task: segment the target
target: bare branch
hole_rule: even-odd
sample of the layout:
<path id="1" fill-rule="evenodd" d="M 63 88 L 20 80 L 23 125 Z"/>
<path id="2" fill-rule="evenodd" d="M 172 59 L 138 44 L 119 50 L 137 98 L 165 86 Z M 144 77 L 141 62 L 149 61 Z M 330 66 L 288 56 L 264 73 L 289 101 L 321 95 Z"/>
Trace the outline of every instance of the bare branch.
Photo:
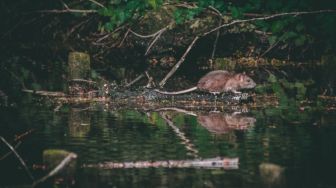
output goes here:
<path id="1" fill-rule="evenodd" d="M 145 74 L 141 74 L 132 81 L 125 86 L 125 87 L 129 87 L 138 81 L 145 76 L 143 75 Z"/>
<path id="2" fill-rule="evenodd" d="M 148 82 L 146 86 L 144 87 L 149 88 L 153 87 L 151 86 L 156 87 L 156 85 L 153 80 L 153 77 L 150 76 L 148 72 L 149 71 L 145 71 L 145 74 L 148 79 Z"/>
<path id="3" fill-rule="evenodd" d="M 125 33 L 123 38 L 118 47 L 121 47 L 126 39 L 130 31 L 130 29 L 128 29 L 126 33 Z"/>
<path id="4" fill-rule="evenodd" d="M 254 18 L 241 20 L 235 20 L 229 23 L 223 24 L 222 25 L 215 28 L 203 34 L 202 36 L 206 36 L 207 35 L 224 27 L 226 27 L 237 24 L 241 23 L 250 22 L 261 20 L 268 20 L 273 19 L 279 17 L 294 15 L 295 16 L 311 14 L 328 13 L 335 13 L 336 11 L 336 10 L 318 10 L 316 11 L 311 11 L 293 12 L 283 13 L 275 14 L 267 16 Z"/>
<path id="5" fill-rule="evenodd" d="M 218 15 L 221 17 L 223 17 L 223 16 L 219 10 L 212 6 L 209 6 L 209 9 L 213 11 Z"/>
<path id="6" fill-rule="evenodd" d="M 94 0 L 87 0 L 103 8 L 107 8 L 105 6 L 98 2 Z"/>
<path id="7" fill-rule="evenodd" d="M 35 11 L 38 13 L 58 13 L 56 14 L 61 13 L 85 13 L 83 14 L 90 13 L 97 13 L 97 11 L 95 10 L 87 10 L 71 9 L 65 9 L 63 10 L 45 10 Z"/>
<path id="8" fill-rule="evenodd" d="M 270 51 L 276 46 L 277 46 L 277 45 L 280 41 L 279 39 L 277 42 L 272 45 L 261 55 L 259 56 L 262 57 L 268 53 Z"/>
<path id="9" fill-rule="evenodd" d="M 195 43 L 199 38 L 199 36 L 196 36 L 187 49 L 180 59 L 174 66 L 170 71 L 159 84 L 161 88 L 162 87 L 166 84 L 166 83 L 169 78 L 174 74 L 179 67 L 184 61 L 186 56 L 194 45 Z"/>
<path id="10" fill-rule="evenodd" d="M 138 37 L 143 38 L 151 38 L 156 36 L 161 33 L 161 32 L 166 30 L 168 27 L 168 26 L 165 27 L 152 34 L 146 35 L 139 34 L 130 29 L 129 30 L 131 33 Z"/>
<path id="11" fill-rule="evenodd" d="M 157 33 L 156 37 L 154 39 L 150 44 L 147 49 L 145 53 L 145 55 L 147 55 L 151 48 L 158 39 L 159 39 L 163 32 L 167 30 L 167 27 L 166 27 L 162 29 L 161 29 L 159 33 Z"/>
<path id="12" fill-rule="evenodd" d="M 69 9 L 68 5 L 62 0 L 60 0 L 60 1 L 65 8 L 68 9 Z"/>

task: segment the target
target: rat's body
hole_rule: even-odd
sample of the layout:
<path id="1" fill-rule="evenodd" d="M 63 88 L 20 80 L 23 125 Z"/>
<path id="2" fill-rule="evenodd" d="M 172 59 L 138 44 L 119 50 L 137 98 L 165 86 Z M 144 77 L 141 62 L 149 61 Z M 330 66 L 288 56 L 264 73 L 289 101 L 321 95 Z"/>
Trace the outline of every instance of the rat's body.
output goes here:
<path id="1" fill-rule="evenodd" d="M 222 70 L 215 70 L 217 71 L 212 71 L 207 74 L 200 79 L 197 85 L 197 86 L 184 90 L 173 92 L 166 92 L 158 90 L 155 90 L 155 91 L 163 94 L 172 95 L 187 93 L 198 89 L 202 91 L 206 91 L 215 94 L 226 92 L 230 91 L 236 93 L 241 93 L 237 91 L 241 89 L 247 89 L 256 87 L 256 83 L 248 76 L 244 74 L 240 73 L 237 74 Z"/>

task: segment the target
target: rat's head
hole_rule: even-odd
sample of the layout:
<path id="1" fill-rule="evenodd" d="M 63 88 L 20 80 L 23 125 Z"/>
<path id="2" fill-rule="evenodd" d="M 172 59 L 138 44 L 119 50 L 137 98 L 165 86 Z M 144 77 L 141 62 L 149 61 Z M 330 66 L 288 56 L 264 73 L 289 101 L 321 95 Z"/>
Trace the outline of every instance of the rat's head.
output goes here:
<path id="1" fill-rule="evenodd" d="M 250 89 L 255 87 L 256 85 L 256 83 L 251 79 L 253 78 L 251 78 L 244 73 L 240 73 L 236 75 L 235 74 L 235 79 L 238 81 L 240 88 L 246 89 Z"/>

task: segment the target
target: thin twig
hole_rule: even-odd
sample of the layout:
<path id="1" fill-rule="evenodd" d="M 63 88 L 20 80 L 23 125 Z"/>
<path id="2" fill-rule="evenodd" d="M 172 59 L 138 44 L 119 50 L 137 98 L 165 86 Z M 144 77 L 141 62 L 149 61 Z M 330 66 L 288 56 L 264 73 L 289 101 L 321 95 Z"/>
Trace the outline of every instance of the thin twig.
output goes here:
<path id="1" fill-rule="evenodd" d="M 218 40 L 220 34 L 220 30 L 218 30 L 216 34 L 216 36 L 213 46 L 213 48 L 211 56 L 211 60 L 215 59 L 214 58 L 217 46 Z M 223 24 L 222 23 L 222 20 L 220 20 L 219 25 Z"/>
<path id="2" fill-rule="evenodd" d="M 0 137 L 0 138 L 6 145 L 15 155 L 18 159 L 26 171 L 29 177 L 34 181 L 34 178 L 28 168 L 24 161 L 12 146 L 1 136 Z"/>
<path id="3" fill-rule="evenodd" d="M 126 33 L 125 33 L 123 38 L 118 47 L 120 48 L 123 44 L 127 37 L 130 31 L 130 29 L 128 29 Z"/>
<path id="4" fill-rule="evenodd" d="M 220 30 L 218 30 L 216 34 L 216 37 L 213 45 L 213 49 L 211 55 L 211 62 L 213 61 L 215 54 L 217 46 L 218 40 L 220 34 Z M 212 6 L 210 6 L 208 7 L 212 10 L 221 18 L 219 22 L 219 26 L 222 25 L 222 18 L 223 16 L 220 11 Z"/>
<path id="5" fill-rule="evenodd" d="M 14 140 L 15 142 L 21 140 L 25 137 L 32 133 L 34 130 L 35 132 L 35 129 L 31 129 L 19 135 L 15 135 L 15 139 Z"/>
<path id="6" fill-rule="evenodd" d="M 166 83 L 169 78 L 174 74 L 179 67 L 184 61 L 186 56 L 194 45 L 195 43 L 199 38 L 199 36 L 196 36 L 189 46 L 180 59 L 173 67 L 170 71 L 159 84 L 161 88 L 162 87 L 166 84 Z"/>
<path id="7" fill-rule="evenodd" d="M 270 51 L 276 46 L 277 46 L 277 45 L 280 41 L 279 39 L 277 42 L 272 45 L 261 55 L 259 56 L 262 57 L 268 53 Z"/>
<path id="8" fill-rule="evenodd" d="M 62 0 L 60 0 L 60 1 L 65 8 L 68 9 L 69 9 L 68 5 Z"/>
<path id="9" fill-rule="evenodd" d="M 148 79 L 148 82 L 146 86 L 144 87 L 149 88 L 153 87 L 151 86 L 156 87 L 156 85 L 153 80 L 153 77 L 150 76 L 148 72 L 149 71 L 145 71 L 145 74 Z"/>
<path id="10" fill-rule="evenodd" d="M 209 6 L 208 8 L 213 11 L 219 16 L 222 18 L 223 16 L 221 12 L 219 10 L 212 6 Z"/>
<path id="11" fill-rule="evenodd" d="M 94 0 L 87 0 L 103 8 L 107 8 L 105 6 L 98 2 Z"/>
<path id="12" fill-rule="evenodd" d="M 71 28 L 71 29 L 67 34 L 67 36 L 71 35 L 76 29 L 81 27 L 83 25 L 90 21 L 93 17 L 91 17 L 77 24 Z"/>
<path id="13" fill-rule="evenodd" d="M 166 27 L 162 29 L 161 29 L 159 33 L 158 32 L 154 39 L 150 44 L 147 49 L 145 53 L 145 55 L 147 55 L 151 48 L 160 37 L 161 36 L 163 32 L 167 30 L 167 27 Z"/>
<path id="14" fill-rule="evenodd" d="M 125 87 L 129 87 L 138 81 L 145 76 L 143 75 L 145 74 L 141 74 L 138 76 L 132 81 L 125 86 Z"/>
<path id="15" fill-rule="evenodd" d="M 336 10 L 319 10 L 315 11 L 310 11 L 294 12 L 280 13 L 267 16 L 254 18 L 241 20 L 235 20 L 229 23 L 222 24 L 222 25 L 215 28 L 209 31 L 204 33 L 202 36 L 205 36 L 224 27 L 226 27 L 237 24 L 242 23 L 255 21 L 262 20 L 266 20 L 273 19 L 278 17 L 294 15 L 295 16 L 311 14 L 326 13 L 332 13 L 336 12 Z"/>
<path id="16" fill-rule="evenodd" d="M 97 10 L 88 10 L 72 9 L 66 9 L 62 10 L 40 10 L 35 12 L 40 13 L 58 13 L 56 14 L 61 13 L 85 13 L 83 14 L 90 13 L 97 13 Z"/>
<path id="17" fill-rule="evenodd" d="M 92 85 L 97 84 L 97 82 L 89 80 L 83 79 L 72 79 L 68 81 L 77 82 L 82 82 L 90 84 L 94 84 Z"/>
<path id="18" fill-rule="evenodd" d="M 156 36 L 164 30 L 165 30 L 169 27 L 167 26 L 165 26 L 165 27 L 152 34 L 146 35 L 139 34 L 130 29 L 129 30 L 131 33 L 138 37 L 143 38 L 151 38 Z"/>
<path id="19" fill-rule="evenodd" d="M 77 155 L 74 153 L 70 153 L 60 162 L 61 163 L 57 166 L 45 176 L 34 182 L 32 186 L 34 187 L 39 184 L 43 182 L 49 178 L 57 174 L 58 173 L 72 161 L 72 160 L 77 158 Z"/>

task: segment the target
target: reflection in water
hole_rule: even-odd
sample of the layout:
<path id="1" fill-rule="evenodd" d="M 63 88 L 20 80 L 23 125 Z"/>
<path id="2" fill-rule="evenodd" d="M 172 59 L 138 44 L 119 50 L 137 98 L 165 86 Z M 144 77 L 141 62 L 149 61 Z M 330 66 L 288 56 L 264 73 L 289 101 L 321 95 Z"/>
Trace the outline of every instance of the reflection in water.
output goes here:
<path id="1" fill-rule="evenodd" d="M 188 154 L 194 157 L 195 158 L 199 158 L 198 154 L 199 152 L 195 147 L 193 143 L 189 140 L 181 130 L 176 126 L 174 124 L 170 119 L 166 113 L 162 112 L 160 114 L 162 118 L 166 121 L 167 125 L 171 127 L 176 134 L 181 140 L 183 142 L 181 142 L 186 148 L 189 152 Z"/>
<path id="2" fill-rule="evenodd" d="M 270 163 L 261 163 L 259 166 L 260 175 L 263 182 L 266 186 L 267 187 L 285 187 L 284 175 L 284 168 L 278 165 Z"/>
<path id="3" fill-rule="evenodd" d="M 80 108 L 71 108 L 69 114 L 69 119 L 68 123 L 69 129 L 69 134 L 73 137 L 78 137 L 80 138 L 85 137 L 90 130 L 91 122 L 91 117 L 87 108 L 82 109 Z"/>
<path id="4" fill-rule="evenodd" d="M 79 109 L 63 108 L 56 112 L 51 109 L 35 107 L 21 107 L 16 109 L 6 108 L 1 111 L 0 125 L 1 132 L 12 145 L 16 145 L 13 139 L 16 133 L 22 144 L 16 149 L 31 170 L 34 177 L 39 178 L 47 174 L 50 170 L 42 171 L 31 167 L 42 164 L 41 153 L 47 149 L 63 149 L 78 154 L 77 167 L 82 167 L 86 164 L 102 164 L 106 162 L 113 166 L 125 166 L 134 168 L 105 169 L 97 168 L 75 168 L 75 187 L 169 187 L 233 187 L 237 188 L 258 187 L 336 187 L 334 176 L 336 151 L 335 147 L 336 137 L 335 114 L 330 114 L 328 121 L 324 120 L 322 126 L 317 126 L 312 123 L 322 120 L 318 113 L 314 113 L 312 122 L 295 126 L 289 125 L 284 121 L 277 108 L 265 111 L 253 110 L 253 117 L 244 114 L 212 113 L 196 112 L 187 114 L 183 111 L 155 112 L 144 110 L 135 110 L 110 108 L 106 110 L 99 108 L 84 110 Z M 0 187 L 17 187 L 31 183 L 16 157 L 12 154 L 3 159 L 2 158 L 9 150 L 2 144 L 0 148 L 0 172 L 1 176 Z M 199 162 L 203 159 L 211 159 L 217 156 L 222 156 L 239 159 L 239 168 L 235 170 L 223 170 L 223 168 L 171 168 L 164 166 L 170 161 L 179 165 L 183 162 Z M 277 165 L 264 163 L 262 161 L 280 161 L 286 170 Z M 226 135 L 235 135 L 235 141 L 226 139 Z M 197 156 L 187 154 L 197 150 Z M 247 131 L 233 131 L 246 129 L 256 124 Z M 308 114 L 304 111 L 294 115 Z M 224 135 L 214 137 L 213 133 Z M 162 115 L 169 121 L 163 120 Z M 73 183 L 69 182 L 69 188 Z"/>
<path id="5" fill-rule="evenodd" d="M 159 168 L 159 167 L 164 168 L 217 168 L 221 168 L 229 170 L 230 169 L 238 169 L 239 159 L 237 158 L 222 158 L 218 157 L 216 158 L 206 159 L 198 160 L 200 159 L 192 160 L 177 160 L 155 161 L 145 161 L 125 162 L 121 163 L 111 162 L 107 162 L 96 164 L 89 164 L 83 165 L 83 167 L 90 168 L 108 169 L 125 168 Z"/>
<path id="6" fill-rule="evenodd" d="M 213 133 L 220 134 L 228 133 L 235 130 L 245 130 L 249 128 L 255 124 L 256 120 L 255 118 L 242 115 L 243 114 L 234 114 L 236 113 L 231 114 L 213 113 L 208 113 L 210 114 L 202 115 L 198 115 L 197 119 L 199 123 L 209 131 Z"/>

